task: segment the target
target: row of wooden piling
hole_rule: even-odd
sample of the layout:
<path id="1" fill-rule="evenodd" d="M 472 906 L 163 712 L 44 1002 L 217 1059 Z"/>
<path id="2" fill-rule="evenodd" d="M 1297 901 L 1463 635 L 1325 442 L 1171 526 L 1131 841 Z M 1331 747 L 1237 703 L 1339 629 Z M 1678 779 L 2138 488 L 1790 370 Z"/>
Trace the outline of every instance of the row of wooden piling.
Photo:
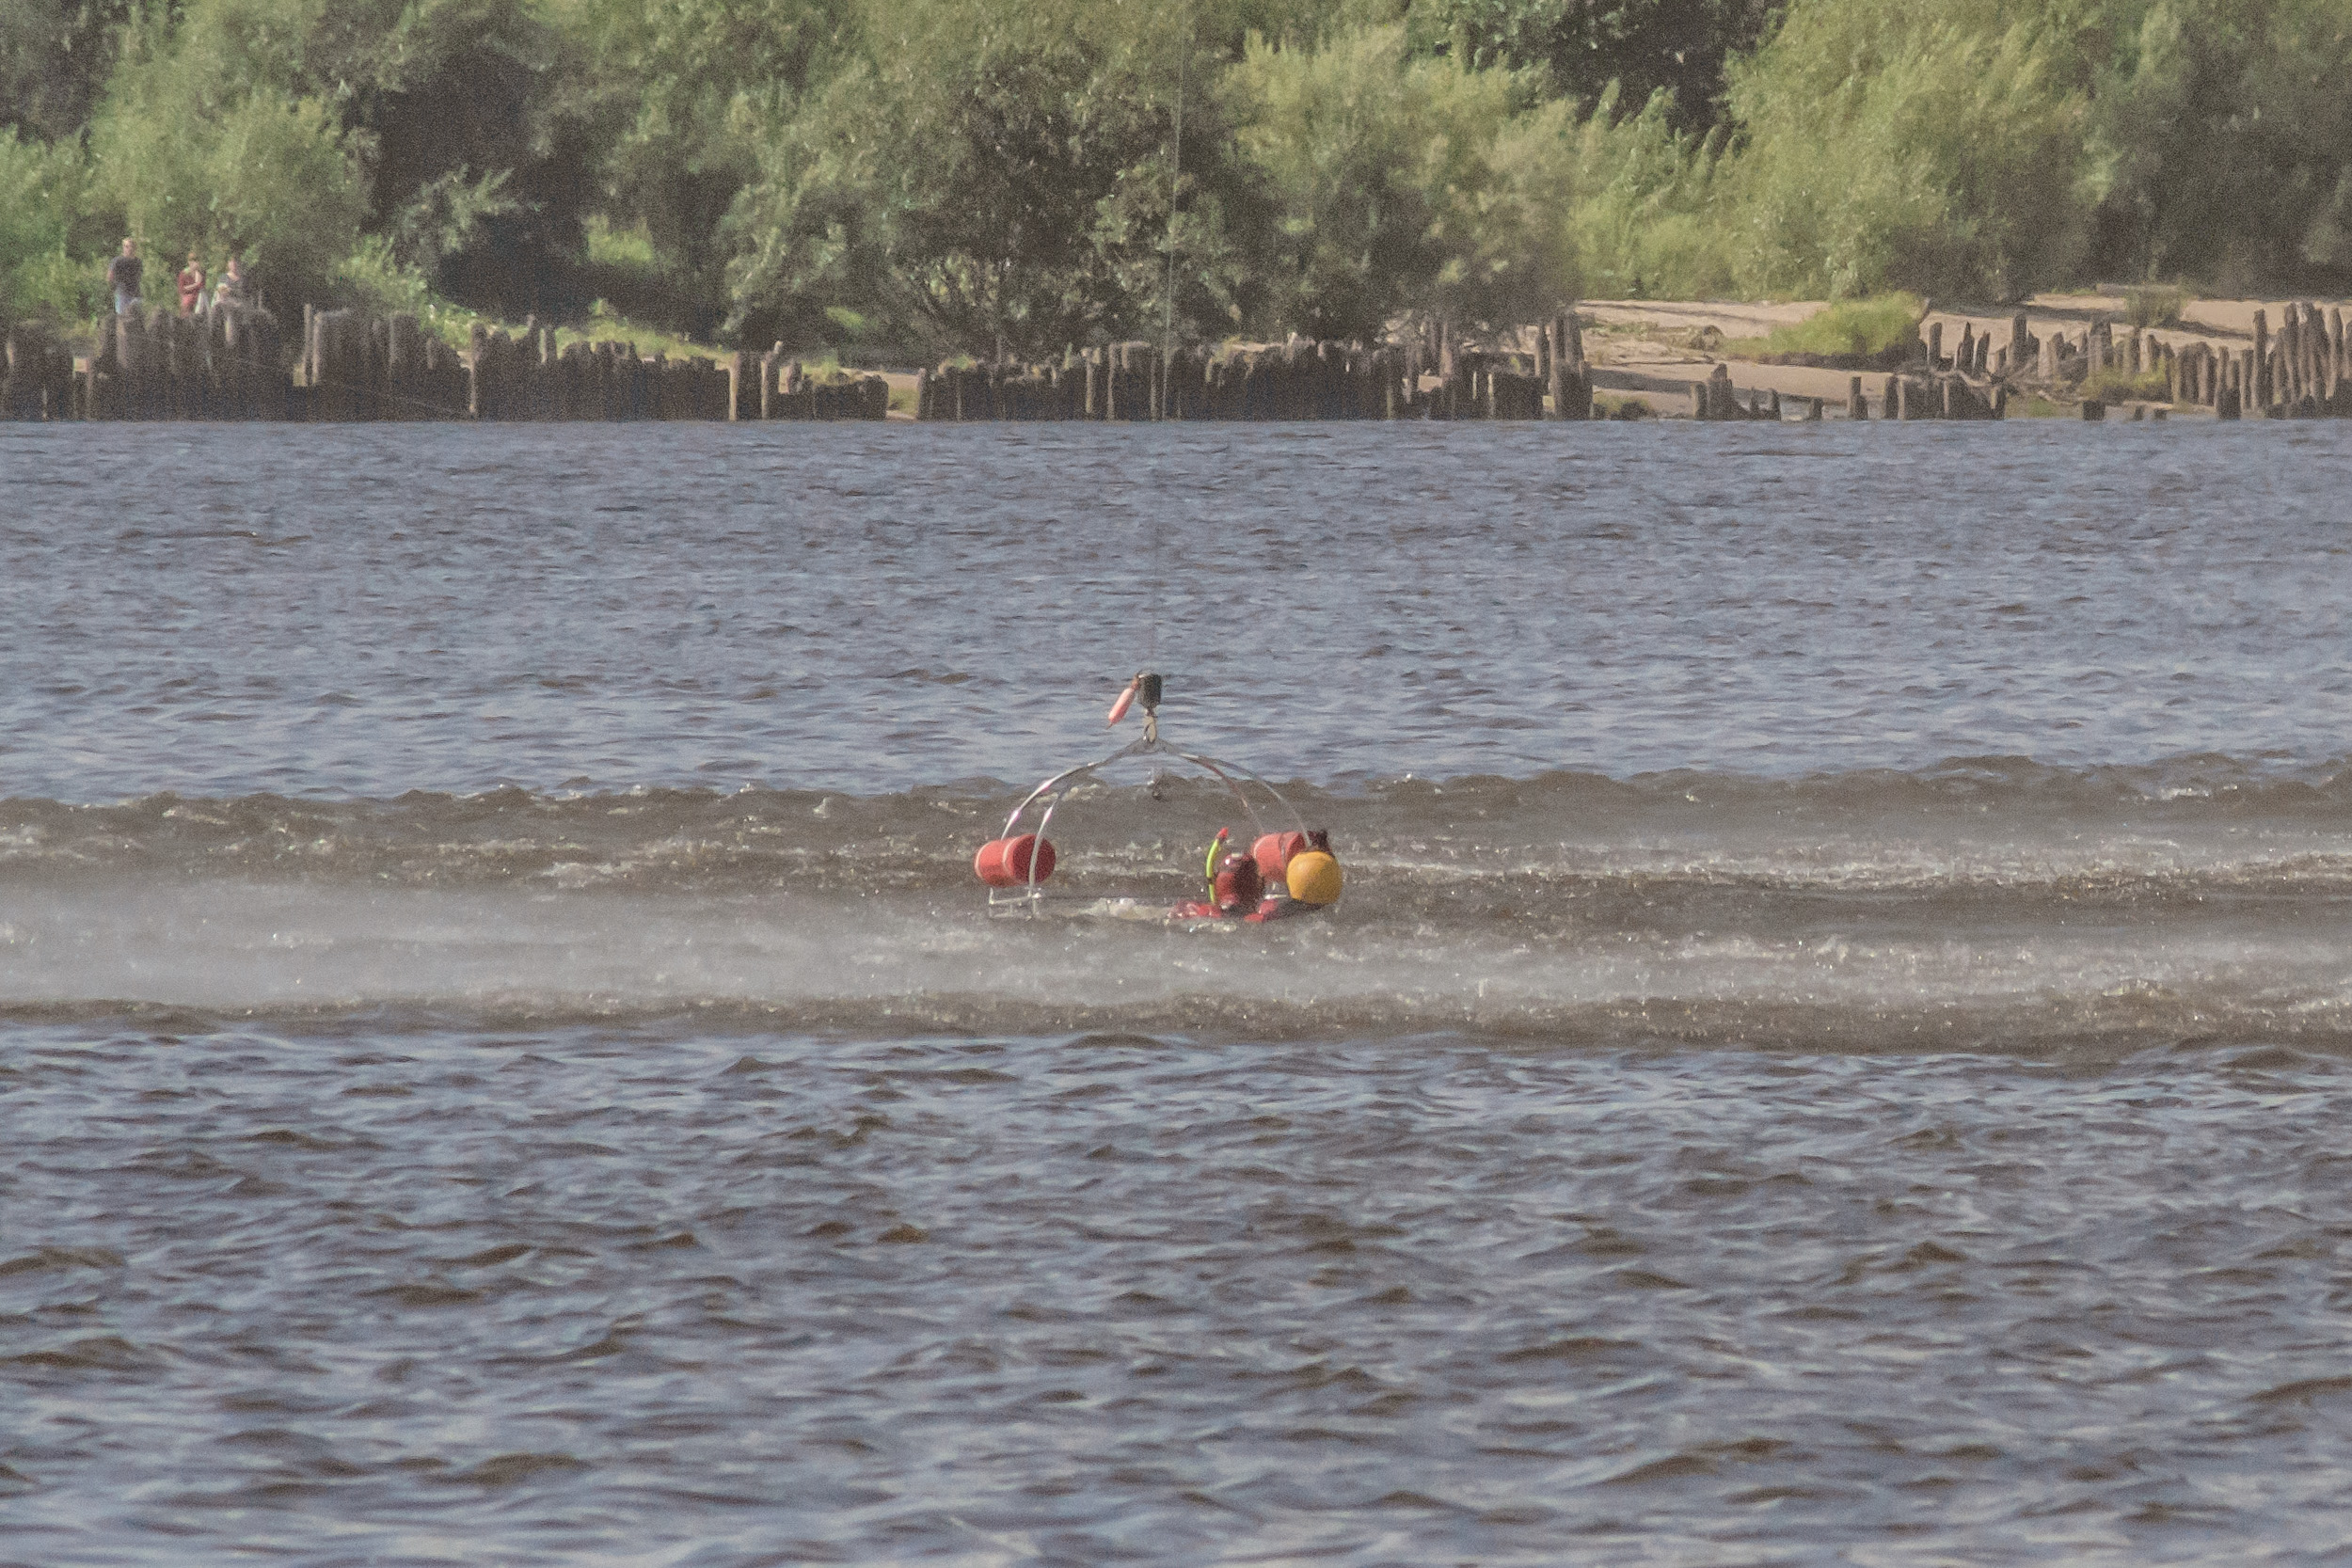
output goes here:
<path id="1" fill-rule="evenodd" d="M 2240 349 L 2219 348 L 2202 338 L 2176 345 L 2141 327 L 2120 330 L 2112 321 L 2092 322 L 2075 338 L 2058 331 L 2045 341 L 2030 334 L 2024 312 L 2011 317 L 2009 345 L 1996 349 L 1968 324 L 1950 359 L 1942 355 L 1942 325 L 1930 324 L 1926 347 L 1931 366 L 1994 383 L 2019 379 L 2058 389 L 2077 388 L 2109 372 L 2138 380 L 2161 377 L 2166 402 L 2209 408 L 2225 420 L 2253 412 L 2274 418 L 2352 417 L 2352 345 L 2347 345 L 2341 309 L 2323 311 L 2308 302 L 2282 306 L 2280 331 L 2271 334 L 2266 309 L 2254 311 L 2251 344 Z"/>
<path id="2" fill-rule="evenodd" d="M 2314 305 L 2292 303 L 2282 308 L 2280 331 L 2273 337 L 2265 309 L 2254 312 L 2251 345 L 2235 351 L 2217 351 L 2202 341 L 2167 358 L 2169 384 L 2174 401 L 2214 407 L 2220 418 L 2234 419 L 2250 410 L 2273 418 L 2352 418 L 2352 345 L 2347 345 L 2341 309 L 2322 313 Z"/>
<path id="3" fill-rule="evenodd" d="M 0 383 L 0 416 L 14 420 L 279 420 L 286 417 L 286 382 L 277 320 L 265 310 L 222 303 L 199 315 L 184 315 L 164 309 L 134 310 L 110 319 L 94 353 L 80 361 L 39 324 L 18 324 L 7 334 L 6 376 Z"/>
<path id="4" fill-rule="evenodd" d="M 1294 339 L 1285 344 L 1219 351 L 1133 341 L 1066 351 L 1059 360 L 1037 364 L 945 364 L 918 377 L 914 418 L 926 421 L 1075 420 L 1587 420 L 1593 413 L 1593 381 L 1574 316 L 1565 312 L 1535 329 L 1535 352 L 1471 351 L 1416 337 L 1398 346 Z"/>
<path id="5" fill-rule="evenodd" d="M 110 319 L 95 353 L 81 360 L 38 324 L 19 324 L 5 334 L 5 376 L 0 378 L 0 417 L 14 420 L 245 420 L 342 421 L 395 420 L 882 420 L 888 414 L 888 386 L 882 377 L 822 378 L 773 352 L 754 361 L 743 356 L 641 356 L 628 343 L 576 341 L 558 347 L 553 330 L 531 326 L 519 337 L 476 324 L 462 354 L 424 329 L 413 315 L 305 309 L 300 355 L 289 371 L 276 318 L 265 310 L 223 305 L 200 315 L 142 309 Z"/>
<path id="6" fill-rule="evenodd" d="M 80 361 L 38 325 L 9 329 L 0 376 L 0 418 L 61 420 L 874 420 L 887 417 L 890 395 L 882 377 L 815 373 L 784 353 L 641 356 L 630 343 L 576 341 L 558 347 L 554 330 L 529 325 L 519 337 L 476 324 L 462 353 L 423 329 L 414 316 L 305 309 L 300 358 L 286 370 L 275 316 L 227 304 L 199 316 L 139 310 L 108 321 L 96 353 Z M 1136 341 L 1069 352 L 1046 364 L 945 364 L 917 377 L 914 417 L 926 421 L 1020 420 L 1585 420 L 1595 416 L 1593 376 L 1574 313 L 1564 311 L 1496 349 L 1466 349 L 1438 322 L 1388 345 L 1309 341 L 1216 351 Z M 2218 417 L 2352 417 L 2352 354 L 2340 310 L 2290 303 L 2272 334 L 2266 310 L 2255 311 L 2250 346 L 2219 348 L 2201 339 L 2178 343 L 2106 320 L 2041 339 L 2018 311 L 2002 344 L 1967 323 L 1947 355 L 1943 323 L 1925 326 L 1920 359 L 1888 377 L 1875 417 L 1857 375 L 1846 402 L 1848 419 L 2003 419 L 2012 388 L 2043 386 L 2061 397 L 2101 390 L 2095 379 L 2112 373 L 2163 385 L 2148 398 L 2209 408 Z M 1779 393 L 1735 393 L 1726 365 L 1692 388 L 1692 412 L 1701 420 L 1788 418 Z M 1799 399 L 1798 418 L 1823 418 L 1823 399 Z"/>

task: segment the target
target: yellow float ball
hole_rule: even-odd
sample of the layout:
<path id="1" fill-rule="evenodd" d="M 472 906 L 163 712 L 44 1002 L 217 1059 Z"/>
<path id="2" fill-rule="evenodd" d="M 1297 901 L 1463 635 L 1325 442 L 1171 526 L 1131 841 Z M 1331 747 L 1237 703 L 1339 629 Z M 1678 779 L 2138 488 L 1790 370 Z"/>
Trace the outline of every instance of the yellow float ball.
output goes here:
<path id="1" fill-rule="evenodd" d="M 1296 855 L 1288 863 L 1286 880 L 1290 896 L 1302 903 L 1318 907 L 1330 905 L 1339 899 L 1343 885 L 1341 865 L 1331 854 L 1317 850 L 1309 850 Z"/>

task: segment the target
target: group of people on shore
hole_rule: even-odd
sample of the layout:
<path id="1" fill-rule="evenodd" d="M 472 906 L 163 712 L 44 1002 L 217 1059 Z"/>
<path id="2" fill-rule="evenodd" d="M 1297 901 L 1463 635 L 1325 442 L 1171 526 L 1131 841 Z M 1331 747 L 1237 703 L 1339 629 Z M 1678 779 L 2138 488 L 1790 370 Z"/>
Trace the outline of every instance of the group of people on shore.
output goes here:
<path id="1" fill-rule="evenodd" d="M 198 252 L 191 250 L 185 265 L 175 277 L 181 314 L 200 315 L 215 305 L 241 306 L 253 303 L 239 254 L 230 253 L 224 272 L 207 300 L 208 277 Z M 106 282 L 113 294 L 117 316 L 143 307 L 142 285 L 144 263 L 134 237 L 123 238 L 119 254 L 111 260 L 106 271 Z"/>

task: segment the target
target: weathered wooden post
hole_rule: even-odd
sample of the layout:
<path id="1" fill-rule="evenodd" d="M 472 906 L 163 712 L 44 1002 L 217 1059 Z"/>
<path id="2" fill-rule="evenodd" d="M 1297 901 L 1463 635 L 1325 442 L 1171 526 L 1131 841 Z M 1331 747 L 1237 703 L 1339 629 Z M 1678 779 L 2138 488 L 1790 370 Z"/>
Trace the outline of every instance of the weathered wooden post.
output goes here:
<path id="1" fill-rule="evenodd" d="M 389 407 L 384 410 L 386 417 L 405 421 L 421 417 L 421 345 L 419 323 L 413 315 L 399 312 L 388 321 L 386 381 Z"/>
<path id="2" fill-rule="evenodd" d="M 1868 420 L 1867 399 L 1865 391 L 1863 378 L 1859 375 L 1853 375 L 1850 379 L 1847 417 L 1850 421 L 1860 422 Z"/>
<path id="3" fill-rule="evenodd" d="M 158 308 L 151 318 L 151 333 L 159 341 L 159 368 L 165 394 L 158 413 L 164 418 L 178 420 L 190 419 L 194 389 L 195 350 L 193 337 L 194 319 L 180 316 L 176 311 Z"/>
<path id="4" fill-rule="evenodd" d="M 489 341 L 486 328 L 479 320 L 469 327 L 469 348 L 465 357 L 469 385 L 467 411 L 469 417 L 475 420 L 491 418 L 493 403 L 491 384 L 495 372 L 489 362 Z"/>
<path id="5" fill-rule="evenodd" d="M 0 417 L 11 420 L 40 420 L 45 416 L 45 393 L 50 375 L 49 346 L 45 330 L 32 324 L 19 324 L 9 328 L 6 342 L 6 377 L 0 388 Z"/>
<path id="6" fill-rule="evenodd" d="M 1931 372 L 1950 368 L 1942 354 L 1943 328 L 1941 322 L 1930 322 L 1926 328 L 1927 353 Z"/>
<path id="7" fill-rule="evenodd" d="M 2266 407 L 2270 400 L 2270 380 L 2269 338 L 2266 312 L 2258 308 L 2253 314 L 2253 346 L 2250 352 L 2253 368 L 2243 395 L 2250 398 L 2256 407 Z"/>
<path id="8" fill-rule="evenodd" d="M 119 417 L 135 420 L 147 419 L 150 415 L 151 368 L 144 312 L 135 309 L 114 317 L 115 351 L 123 413 Z"/>
<path id="9" fill-rule="evenodd" d="M 385 372 L 389 356 L 388 336 L 381 318 L 356 315 L 361 369 L 358 375 L 357 419 L 373 421 L 382 416 Z"/>
<path id="10" fill-rule="evenodd" d="M 1538 341 L 1542 350 L 1539 367 L 1545 381 L 1545 389 L 1556 420 L 1568 419 L 1565 354 L 1565 328 L 1558 314 L 1552 320 L 1539 325 Z"/>

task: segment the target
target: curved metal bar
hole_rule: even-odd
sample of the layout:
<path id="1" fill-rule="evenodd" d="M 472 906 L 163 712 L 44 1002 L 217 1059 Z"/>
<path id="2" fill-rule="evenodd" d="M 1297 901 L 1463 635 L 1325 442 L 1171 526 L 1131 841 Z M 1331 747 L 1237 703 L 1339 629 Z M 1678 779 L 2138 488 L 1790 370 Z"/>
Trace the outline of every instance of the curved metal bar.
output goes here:
<path id="1" fill-rule="evenodd" d="M 1022 816 L 1038 799 L 1066 782 L 1098 770 L 1131 755 L 1165 750 L 1154 737 L 1146 736 L 1098 761 L 1078 765 L 1049 777 L 1030 791 L 1015 807 L 1008 816 L 1004 836 L 1011 836 Z"/>
<path id="2" fill-rule="evenodd" d="M 1216 761 L 1200 755 L 1171 751 L 1170 754 L 1205 769 L 1225 785 L 1248 819 L 1254 836 L 1263 835 L 1264 826 L 1246 794 L 1231 775 Z"/>
<path id="3" fill-rule="evenodd" d="M 1250 769 L 1200 753 L 1184 752 L 1165 744 L 1152 730 L 1109 756 L 1070 768 L 1048 777 L 1025 795 L 1008 816 L 1003 837 L 1013 837 L 1025 815 L 1041 800 L 1045 802 L 1035 830 L 1040 840 L 1045 837 L 1055 814 L 1072 787 L 1122 760 L 1137 755 L 1166 755 L 1202 769 L 1222 784 L 1243 811 L 1255 835 L 1263 835 L 1267 829 L 1241 784 L 1245 782 L 1258 786 L 1290 816 L 1300 832 L 1307 831 L 1303 814 L 1269 782 Z M 1042 895 L 1038 877 L 1038 857 L 1032 853 L 1027 880 L 1014 898 L 1034 911 Z M 991 891 L 991 905 L 998 903 L 997 892 Z"/>
<path id="4" fill-rule="evenodd" d="M 1218 772 L 1220 778 L 1225 776 L 1223 769 L 1227 769 L 1263 789 L 1291 816 L 1297 830 L 1303 833 L 1307 831 L 1303 815 L 1270 783 L 1249 769 L 1201 755 L 1170 751 L 1171 754 Z M 1252 825 L 1263 826 L 1251 811 Z"/>

